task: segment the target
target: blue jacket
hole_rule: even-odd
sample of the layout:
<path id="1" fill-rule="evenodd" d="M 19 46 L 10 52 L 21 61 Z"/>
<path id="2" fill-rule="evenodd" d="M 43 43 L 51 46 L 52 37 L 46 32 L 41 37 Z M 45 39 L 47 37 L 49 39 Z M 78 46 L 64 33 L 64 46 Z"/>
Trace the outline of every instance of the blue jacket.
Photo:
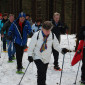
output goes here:
<path id="1" fill-rule="evenodd" d="M 31 27 L 28 21 L 25 20 L 25 21 L 22 26 L 23 29 L 21 34 L 19 23 L 18 25 L 19 21 L 20 20 L 17 20 L 13 22 L 10 27 L 8 32 L 8 36 L 12 36 L 14 43 L 18 44 L 18 45 L 22 46 L 26 45 L 27 39 L 27 35 L 31 33 Z"/>
<path id="2" fill-rule="evenodd" d="M 1 30 L 1 29 L 3 26 L 2 20 L 0 20 L 0 32 Z"/>

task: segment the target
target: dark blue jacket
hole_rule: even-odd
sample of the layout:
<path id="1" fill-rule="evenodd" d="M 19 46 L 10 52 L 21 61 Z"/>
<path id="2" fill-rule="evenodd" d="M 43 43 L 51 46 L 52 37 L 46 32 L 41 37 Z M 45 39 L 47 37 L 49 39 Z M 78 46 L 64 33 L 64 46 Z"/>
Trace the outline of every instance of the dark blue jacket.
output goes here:
<path id="1" fill-rule="evenodd" d="M 25 20 L 23 24 L 22 25 L 22 29 L 23 27 L 22 31 L 22 33 L 20 29 L 21 29 L 19 25 L 19 20 L 18 19 L 12 23 L 9 29 L 8 35 L 9 37 L 12 36 L 14 43 L 19 44 L 17 45 L 24 46 L 26 44 L 27 40 L 27 35 L 31 33 L 31 27 L 28 21 Z"/>

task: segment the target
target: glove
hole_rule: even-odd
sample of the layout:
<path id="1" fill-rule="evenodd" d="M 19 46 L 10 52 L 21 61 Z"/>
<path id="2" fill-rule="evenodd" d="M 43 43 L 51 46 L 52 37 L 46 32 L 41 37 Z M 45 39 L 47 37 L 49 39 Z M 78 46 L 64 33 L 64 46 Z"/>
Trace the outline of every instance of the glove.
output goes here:
<path id="1" fill-rule="evenodd" d="M 65 48 L 62 48 L 62 54 L 67 54 L 65 53 L 69 52 L 69 50 Z"/>
<path id="2" fill-rule="evenodd" d="M 29 62 L 33 62 L 33 60 L 32 56 L 28 56 L 28 60 Z"/>
<path id="3" fill-rule="evenodd" d="M 82 51 L 80 50 L 78 50 L 77 53 L 78 54 Z"/>
<path id="4" fill-rule="evenodd" d="M 33 34 L 35 31 L 36 30 L 33 30 Z"/>

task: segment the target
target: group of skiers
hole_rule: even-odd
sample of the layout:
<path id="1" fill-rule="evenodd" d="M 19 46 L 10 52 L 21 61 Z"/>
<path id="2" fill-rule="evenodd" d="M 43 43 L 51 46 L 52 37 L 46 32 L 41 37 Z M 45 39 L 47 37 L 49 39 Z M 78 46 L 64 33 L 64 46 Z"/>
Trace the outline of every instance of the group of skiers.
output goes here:
<path id="1" fill-rule="evenodd" d="M 15 73 L 25 73 L 21 70 L 24 68 L 22 64 L 23 55 L 24 51 L 24 48 L 27 48 L 27 41 L 28 35 L 32 36 L 31 41 L 29 45 L 28 52 L 28 60 L 30 63 L 34 61 L 36 65 L 37 69 L 37 85 L 46 85 L 46 75 L 47 69 L 51 56 L 52 52 L 53 53 L 54 59 L 54 69 L 57 71 L 62 71 L 62 70 L 59 66 L 58 62 L 59 56 L 59 52 L 60 52 L 65 55 L 69 50 L 65 48 L 61 48 L 59 42 L 60 44 L 60 35 L 63 34 L 68 33 L 68 28 L 64 23 L 60 22 L 60 13 L 56 12 L 53 15 L 53 20 L 51 21 L 44 21 L 42 24 L 42 20 L 40 18 L 36 20 L 36 21 L 33 25 L 32 20 L 28 20 L 30 16 L 28 15 L 30 14 L 26 14 L 22 12 L 21 12 L 16 20 L 14 20 L 14 14 L 9 14 L 9 20 L 7 17 L 7 13 L 4 14 L 2 20 L 2 15 L 0 12 L 0 30 L 3 43 L 3 51 L 6 51 L 6 43 L 7 41 L 8 53 L 8 60 L 9 62 L 13 62 L 13 59 L 15 59 L 15 56 L 14 56 L 16 53 L 17 68 L 17 72 Z M 85 85 L 85 60 L 83 56 L 83 67 L 81 68 L 84 68 L 82 72 L 84 74 L 81 77 L 82 84 L 84 84 Z M 84 55 L 84 52 L 83 53 Z"/>

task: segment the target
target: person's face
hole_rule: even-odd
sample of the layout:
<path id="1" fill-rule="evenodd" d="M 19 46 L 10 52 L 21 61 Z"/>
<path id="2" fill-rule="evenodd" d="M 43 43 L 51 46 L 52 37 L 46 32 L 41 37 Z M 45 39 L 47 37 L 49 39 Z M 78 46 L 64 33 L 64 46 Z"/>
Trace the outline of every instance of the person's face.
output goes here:
<path id="1" fill-rule="evenodd" d="M 51 30 L 47 30 L 43 28 L 42 29 L 43 33 L 47 36 L 50 34 Z"/>
<path id="2" fill-rule="evenodd" d="M 60 18 L 60 16 L 58 15 L 54 16 L 53 18 L 56 23 L 58 23 L 58 22 Z"/>
<path id="3" fill-rule="evenodd" d="M 27 21 L 29 18 L 29 16 L 26 16 Z"/>
<path id="4" fill-rule="evenodd" d="M 7 16 L 2 17 L 6 20 L 7 18 Z"/>
<path id="5" fill-rule="evenodd" d="M 39 22 L 37 22 L 38 27 L 41 23 Z"/>
<path id="6" fill-rule="evenodd" d="M 13 22 L 14 20 L 14 16 L 10 16 L 9 18 L 10 22 Z"/>
<path id="7" fill-rule="evenodd" d="M 20 17 L 19 20 L 19 21 L 23 23 L 25 20 L 25 18 L 24 17 Z"/>
<path id="8" fill-rule="evenodd" d="M 2 16 L 0 16 L 0 19 L 2 19 Z"/>

